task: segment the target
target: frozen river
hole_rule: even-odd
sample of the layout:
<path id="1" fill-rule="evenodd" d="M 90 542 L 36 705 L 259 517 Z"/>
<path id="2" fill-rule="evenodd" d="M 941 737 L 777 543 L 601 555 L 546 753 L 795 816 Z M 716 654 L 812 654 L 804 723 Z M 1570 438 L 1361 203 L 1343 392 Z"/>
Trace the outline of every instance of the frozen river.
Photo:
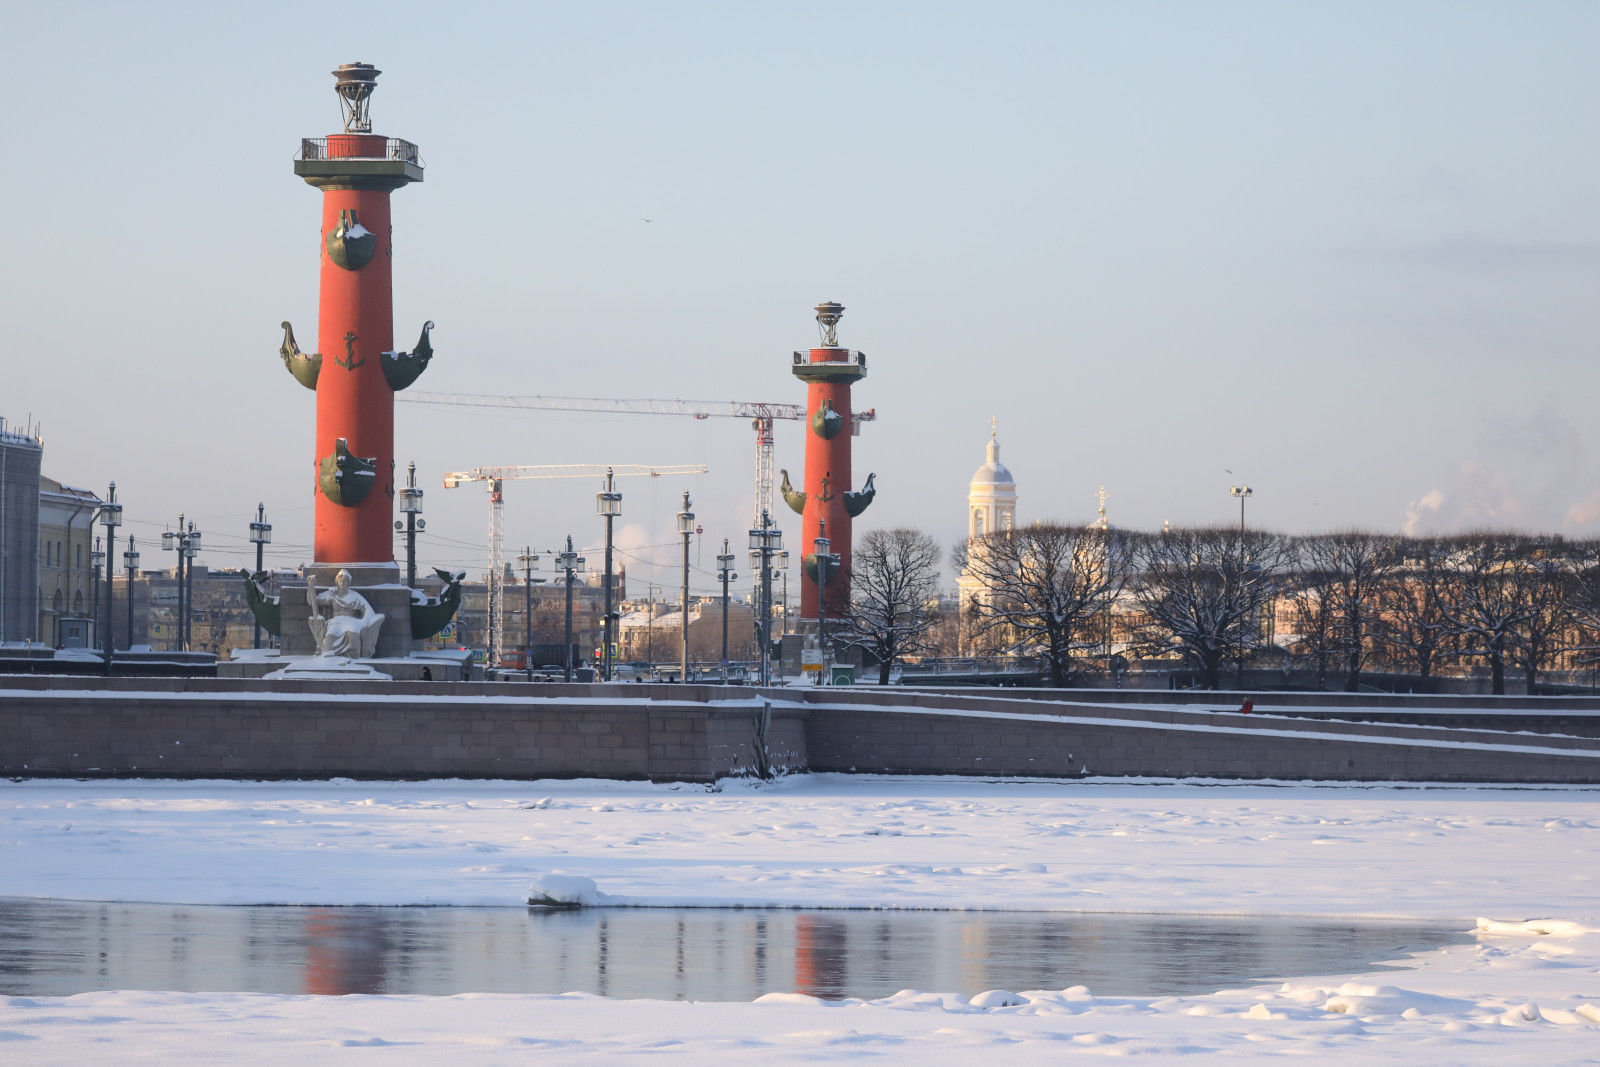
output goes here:
<path id="1" fill-rule="evenodd" d="M 370 782 L 0 781 L 0 1038 L 14 1059 L 76 1067 L 117 1051 L 154 1061 L 342 1063 L 382 1047 L 408 1062 L 616 1059 L 635 1054 L 694 1064 L 856 1060 L 1056 1063 L 1075 1050 L 1235 1064 L 1299 1056 L 1318 1063 L 1592 1063 L 1600 1026 L 1600 790 L 1412 786 L 982 781 L 822 775 L 715 787 L 619 782 Z M 560 879 L 591 886 L 601 908 L 557 915 L 527 911 L 529 889 Z"/>

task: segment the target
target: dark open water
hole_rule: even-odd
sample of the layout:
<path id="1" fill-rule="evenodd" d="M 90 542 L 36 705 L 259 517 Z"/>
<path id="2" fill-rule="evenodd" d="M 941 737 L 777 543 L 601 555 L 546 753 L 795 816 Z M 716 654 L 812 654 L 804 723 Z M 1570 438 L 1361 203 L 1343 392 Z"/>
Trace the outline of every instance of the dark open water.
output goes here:
<path id="1" fill-rule="evenodd" d="M 989 989 L 1057 989 L 1084 984 L 1097 995 L 1173 995 L 1203 993 L 1260 980 L 1365 970 L 1406 953 L 1470 940 L 1468 931 L 1434 925 L 1358 921 L 994 912 L 601 909 L 555 912 L 516 909 L 180 906 L 0 899 L 0 994 L 49 996 L 115 989 L 302 994 L 450 994 L 462 992 L 593 993 L 611 997 L 747 1001 L 769 992 L 801 992 L 824 998 L 878 998 L 906 988 L 972 994 Z"/>

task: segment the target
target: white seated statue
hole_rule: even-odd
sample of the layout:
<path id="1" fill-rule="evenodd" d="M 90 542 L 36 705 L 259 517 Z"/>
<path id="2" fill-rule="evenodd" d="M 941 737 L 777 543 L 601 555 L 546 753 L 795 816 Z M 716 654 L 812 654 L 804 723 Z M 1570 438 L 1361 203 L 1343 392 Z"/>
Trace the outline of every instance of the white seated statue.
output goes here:
<path id="1" fill-rule="evenodd" d="M 379 635 L 385 616 L 375 611 L 362 595 L 350 588 L 351 574 L 342 568 L 336 575 L 336 588 L 326 589 L 319 593 L 308 578 L 307 599 L 311 612 L 308 623 L 320 657 L 372 658 L 376 653 Z M 326 615 L 322 614 L 321 608 L 326 608 Z"/>

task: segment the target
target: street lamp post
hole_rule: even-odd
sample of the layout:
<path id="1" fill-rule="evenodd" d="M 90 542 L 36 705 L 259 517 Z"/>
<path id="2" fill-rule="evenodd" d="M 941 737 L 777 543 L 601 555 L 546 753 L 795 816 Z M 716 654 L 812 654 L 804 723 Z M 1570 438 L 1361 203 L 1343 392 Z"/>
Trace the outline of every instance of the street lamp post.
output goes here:
<path id="1" fill-rule="evenodd" d="M 1236 485 L 1230 487 L 1230 493 L 1239 500 L 1240 510 L 1239 575 L 1240 590 L 1242 595 L 1245 573 L 1246 548 L 1245 541 L 1245 500 L 1254 493 L 1250 486 Z M 1245 659 L 1245 646 L 1241 637 L 1238 661 L 1238 683 L 1241 689 L 1244 685 Z"/>
<path id="2" fill-rule="evenodd" d="M 185 516 L 180 512 L 177 531 L 164 531 L 162 537 L 163 551 L 177 551 L 177 585 L 179 598 L 178 649 L 185 652 L 189 645 L 189 617 L 192 606 L 192 578 L 193 560 L 198 553 L 202 536 L 191 520 L 185 528 Z"/>
<path id="3" fill-rule="evenodd" d="M 787 550 L 778 552 L 778 564 L 781 574 L 781 586 L 782 628 L 781 633 L 785 636 L 789 635 L 787 607 L 787 570 L 789 563 L 789 554 Z"/>
<path id="4" fill-rule="evenodd" d="M 126 579 L 127 621 L 127 641 L 130 651 L 133 645 L 134 601 L 134 577 L 140 562 L 140 553 L 136 550 L 134 537 L 131 533 L 128 537 L 128 547 L 123 556 Z"/>
<path id="5" fill-rule="evenodd" d="M 717 557 L 719 565 L 718 575 L 722 588 L 722 641 L 721 664 L 724 685 L 728 683 L 728 629 L 729 581 L 738 577 L 733 571 L 734 555 L 728 551 L 728 539 L 724 538 L 723 553 Z"/>
<path id="6" fill-rule="evenodd" d="M 112 607 L 113 603 L 113 550 L 116 537 L 116 529 L 120 523 L 122 506 L 116 502 L 116 485 L 111 481 L 107 500 L 100 510 L 100 520 L 106 531 L 105 607 L 104 611 L 105 629 L 103 645 L 104 651 L 104 675 L 109 676 L 112 672 L 112 660 L 114 644 Z"/>
<path id="7" fill-rule="evenodd" d="M 194 522 L 190 520 L 184 544 L 181 550 L 186 560 L 185 575 L 185 611 L 183 637 L 185 650 L 189 649 L 192 643 L 193 591 L 193 579 L 194 561 L 200 548 L 201 536 L 200 532 L 194 529 Z"/>
<path id="8" fill-rule="evenodd" d="M 185 615 L 183 575 L 184 569 L 184 555 L 180 548 L 184 524 L 184 514 L 180 513 L 177 532 L 167 530 L 162 533 L 162 551 L 177 551 L 176 582 L 178 598 L 176 647 L 180 651 L 184 650 L 184 619 Z"/>
<path id="9" fill-rule="evenodd" d="M 840 556 L 829 552 L 831 541 L 826 536 L 826 519 L 819 521 L 819 534 L 813 541 L 819 591 L 818 643 L 823 659 L 819 683 L 828 685 L 830 681 L 831 657 L 828 646 L 826 628 L 827 607 L 826 602 L 826 591 L 829 568 L 838 566 Z"/>
<path id="10" fill-rule="evenodd" d="M 776 555 L 781 578 L 781 636 L 786 637 L 790 634 L 789 625 L 787 590 L 787 584 L 789 560 L 789 551 L 781 550 Z M 783 678 L 783 663 L 781 653 L 782 642 L 780 640 L 780 655 L 777 662 L 777 673 L 779 678 Z"/>
<path id="11" fill-rule="evenodd" d="M 95 618 L 97 629 L 97 636 L 102 633 L 106 624 L 103 615 L 102 599 L 100 591 L 101 569 L 106 560 L 106 554 L 102 547 L 102 537 L 96 536 L 91 554 L 90 568 L 91 588 L 91 615 Z M 57 629 L 56 642 L 60 643 L 59 620 L 55 624 Z"/>
<path id="12" fill-rule="evenodd" d="M 532 640 L 532 571 L 540 556 L 531 552 L 531 547 L 525 547 L 524 552 L 517 557 L 524 569 L 525 605 L 525 635 L 524 648 L 526 680 L 531 682 L 533 669 Z"/>
<path id="13" fill-rule="evenodd" d="M 1245 529 L 1245 500 L 1254 494 L 1251 486 L 1230 486 L 1230 493 L 1239 500 L 1240 512 L 1241 553 Z"/>
<path id="14" fill-rule="evenodd" d="M 423 491 L 415 486 L 415 463 L 411 461 L 408 465 L 407 485 L 400 490 L 400 511 L 406 515 L 404 529 L 406 534 L 407 570 L 407 586 L 412 589 L 416 589 L 416 534 L 426 528 L 425 520 L 421 519 Z M 395 526 L 397 531 L 401 529 L 401 523 L 396 519 Z"/>
<path id="15" fill-rule="evenodd" d="M 781 602 L 782 608 L 782 629 L 778 631 L 785 637 L 789 637 L 789 552 L 778 552 L 778 568 L 779 574 L 782 578 Z M 784 657 L 779 653 L 778 660 L 778 678 L 784 677 Z M 782 650 L 782 641 L 778 640 L 778 648 Z"/>
<path id="16" fill-rule="evenodd" d="M 574 551 L 572 537 L 568 535 L 566 541 L 566 549 L 557 558 L 558 568 L 564 571 L 565 591 L 564 681 L 571 682 L 573 670 L 572 649 L 572 596 L 574 572 L 582 572 L 586 561 Z"/>
<path id="17" fill-rule="evenodd" d="M 768 512 L 763 508 L 759 526 L 749 530 L 749 557 L 752 568 L 761 577 L 757 596 L 760 625 L 760 685 L 767 686 L 771 680 L 771 574 L 772 557 L 782 551 L 782 533 L 774 525 Z"/>
<path id="18" fill-rule="evenodd" d="M 264 546 L 271 541 L 272 526 L 264 520 L 264 503 L 258 503 L 258 514 L 256 520 L 250 523 L 250 541 L 256 545 L 256 574 L 262 574 L 264 570 Z M 261 645 L 261 630 L 259 619 L 254 623 L 253 647 L 259 649 Z"/>
<path id="19" fill-rule="evenodd" d="M 694 513 L 689 510 L 691 505 L 689 491 L 683 492 L 683 503 L 682 510 L 678 515 L 678 529 L 683 541 L 682 584 L 682 607 L 680 661 L 680 682 L 686 684 L 689 680 L 688 674 L 689 590 L 689 558 L 690 540 L 694 530 Z"/>
<path id="20" fill-rule="evenodd" d="M 607 469 L 605 488 L 597 494 L 597 513 L 605 518 L 605 531 L 603 590 L 604 606 L 602 664 L 601 681 L 612 681 L 613 667 L 613 646 L 616 638 L 612 580 L 613 568 L 613 521 L 620 513 L 622 494 L 614 489 L 614 475 L 612 467 Z"/>

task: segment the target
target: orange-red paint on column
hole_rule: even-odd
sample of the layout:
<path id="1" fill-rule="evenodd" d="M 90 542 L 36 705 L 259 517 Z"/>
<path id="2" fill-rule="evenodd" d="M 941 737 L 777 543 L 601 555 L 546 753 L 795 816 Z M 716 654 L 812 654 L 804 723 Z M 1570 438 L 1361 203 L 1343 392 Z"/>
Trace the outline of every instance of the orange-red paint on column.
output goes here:
<path id="1" fill-rule="evenodd" d="M 324 360 L 318 383 L 315 445 L 317 461 L 334 453 L 338 438 L 345 438 L 351 454 L 377 460 L 376 485 L 356 507 L 336 504 L 319 491 L 316 495 L 314 559 L 318 562 L 385 562 L 393 558 L 393 393 L 383 375 L 381 353 L 394 350 L 389 191 L 367 189 L 325 189 L 323 204 L 318 344 Z M 340 225 L 342 212 L 378 238 L 372 259 L 358 270 L 347 270 L 331 261 L 326 238 Z"/>
<path id="2" fill-rule="evenodd" d="M 844 506 L 844 493 L 852 488 L 851 451 L 852 447 L 850 382 L 812 381 L 807 390 L 806 444 L 804 485 L 807 497 L 797 549 L 802 559 L 815 553 L 814 540 L 826 530 L 831 552 L 841 557 L 837 572 L 830 570 L 826 586 L 828 613 L 839 618 L 848 607 L 852 520 Z M 819 615 L 820 594 L 819 584 L 807 576 L 801 583 L 801 618 L 815 618 Z M 836 363 L 849 365 L 850 351 L 840 348 L 819 348 L 810 350 L 810 364 Z M 832 438 L 824 438 L 813 429 L 819 422 L 819 414 L 830 410 L 842 418 Z"/>

